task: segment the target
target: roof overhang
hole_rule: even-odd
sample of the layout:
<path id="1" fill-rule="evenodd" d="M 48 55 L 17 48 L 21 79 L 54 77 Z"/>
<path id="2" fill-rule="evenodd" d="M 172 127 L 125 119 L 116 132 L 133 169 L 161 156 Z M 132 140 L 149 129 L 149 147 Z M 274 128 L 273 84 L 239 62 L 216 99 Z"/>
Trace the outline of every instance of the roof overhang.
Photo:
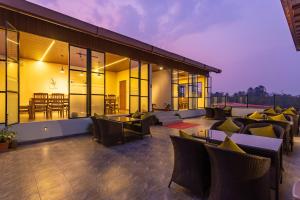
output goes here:
<path id="1" fill-rule="evenodd" d="M 82 21 L 66 15 L 60 13 L 35 4 L 28 2 L 24 0 L 0 0 L 0 8 L 6 9 L 28 17 L 33 18 L 44 21 L 44 23 L 53 24 L 57 27 L 62 27 L 66 29 L 78 32 L 89 35 L 95 38 L 100 38 L 109 42 L 112 42 L 120 45 L 129 47 L 129 48 L 144 52 L 153 56 L 160 56 L 162 61 L 169 61 L 175 65 L 176 63 L 191 67 L 192 68 L 198 68 L 191 71 L 197 71 L 197 69 L 208 72 L 222 73 L 220 69 L 195 61 L 179 55 L 134 39 L 117 33 Z M 7 12 L 2 18 L 6 17 L 13 21 L 17 23 L 16 18 L 17 14 L 14 14 L 14 16 L 8 16 Z M 24 31 L 28 29 L 29 23 L 26 26 L 20 23 L 16 27 Z M 31 23 L 36 23 L 38 22 L 31 19 Z M 30 25 L 32 29 L 33 25 Z M 36 29 L 38 27 L 34 27 Z"/>
<path id="2" fill-rule="evenodd" d="M 290 30 L 295 46 L 297 51 L 300 51 L 300 0 L 281 0 L 282 5 Z"/>

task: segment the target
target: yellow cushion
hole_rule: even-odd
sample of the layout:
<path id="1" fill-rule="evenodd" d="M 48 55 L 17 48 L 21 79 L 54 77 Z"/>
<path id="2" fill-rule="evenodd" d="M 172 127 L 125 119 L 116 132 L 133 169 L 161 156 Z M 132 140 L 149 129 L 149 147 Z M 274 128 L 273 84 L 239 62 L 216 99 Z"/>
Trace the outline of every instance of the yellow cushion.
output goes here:
<path id="1" fill-rule="evenodd" d="M 250 119 L 254 119 L 255 120 L 260 119 L 264 119 L 264 115 L 256 111 L 256 112 L 253 113 L 249 116 L 247 117 Z"/>
<path id="2" fill-rule="evenodd" d="M 181 130 L 179 130 L 179 136 L 183 138 L 190 139 L 195 139 L 193 136 Z"/>
<path id="3" fill-rule="evenodd" d="M 284 111 L 283 110 L 283 114 L 289 115 L 293 115 L 294 117 L 295 113 L 293 110 L 289 109 L 288 109 Z"/>
<path id="4" fill-rule="evenodd" d="M 227 118 L 221 125 L 216 128 L 221 131 L 235 133 L 235 132 L 239 132 L 240 128 L 240 127 L 235 124 L 232 119 L 233 118 Z"/>
<path id="5" fill-rule="evenodd" d="M 282 108 L 280 106 L 276 106 L 275 109 L 277 112 L 282 112 Z"/>
<path id="6" fill-rule="evenodd" d="M 239 146 L 228 137 L 226 136 L 225 140 L 217 147 L 228 150 L 242 153 L 246 153 L 246 152 L 242 150 Z"/>
<path id="7" fill-rule="evenodd" d="M 269 114 L 275 115 L 276 113 L 274 109 L 272 108 L 265 110 L 264 113 Z"/>
<path id="8" fill-rule="evenodd" d="M 284 115 L 282 114 L 278 114 L 280 115 L 273 116 L 269 116 L 268 118 L 269 120 L 280 121 L 288 121 Z"/>
<path id="9" fill-rule="evenodd" d="M 276 135 L 273 129 L 273 126 L 271 125 L 267 125 L 269 126 L 254 128 L 250 128 L 249 130 L 253 136 L 254 135 L 266 137 L 276 138 Z"/>

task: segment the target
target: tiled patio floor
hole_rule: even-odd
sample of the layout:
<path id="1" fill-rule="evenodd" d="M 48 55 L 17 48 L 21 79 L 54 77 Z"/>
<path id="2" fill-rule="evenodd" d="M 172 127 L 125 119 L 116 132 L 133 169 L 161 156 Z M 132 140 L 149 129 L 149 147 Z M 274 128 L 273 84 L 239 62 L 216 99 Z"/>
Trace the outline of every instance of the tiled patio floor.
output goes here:
<path id="1" fill-rule="evenodd" d="M 159 127 L 152 127 L 153 138 L 146 137 L 142 140 L 138 140 L 122 145 L 107 148 L 91 140 L 90 136 L 82 136 L 20 147 L 16 151 L 0 154 L 0 161 L 1 176 L 0 185 L 0 199 L 11 200 L 32 200 L 47 199 L 67 200 L 71 199 L 78 200 L 84 199 L 93 200 L 111 200 L 115 199 L 120 200 L 151 199 L 155 200 L 164 199 L 199 199 L 182 188 L 173 184 L 170 190 L 167 186 L 172 172 L 173 162 L 173 150 L 168 134 L 177 133 L 177 130 L 157 126 Z M 281 199 L 286 200 L 291 199 L 291 190 L 292 184 L 296 179 L 300 179 L 300 141 L 297 137 L 294 153 L 284 157 L 284 164 L 285 170 L 283 183 L 281 186 Z M 197 123 L 207 127 L 211 123 L 201 119 L 189 119 L 188 122 Z"/>

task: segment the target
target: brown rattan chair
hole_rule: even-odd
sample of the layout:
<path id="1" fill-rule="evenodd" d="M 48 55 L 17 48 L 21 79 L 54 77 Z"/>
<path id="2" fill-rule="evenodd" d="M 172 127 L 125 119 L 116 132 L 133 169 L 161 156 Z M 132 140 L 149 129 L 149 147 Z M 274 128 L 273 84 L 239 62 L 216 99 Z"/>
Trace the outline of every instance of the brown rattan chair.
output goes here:
<path id="1" fill-rule="evenodd" d="M 103 118 L 97 118 L 98 127 L 99 127 L 100 136 L 99 136 L 102 144 L 106 146 L 109 146 L 117 144 L 121 142 L 123 143 L 124 141 L 123 132 L 123 128 L 122 123 L 118 122 Z"/>
<path id="2" fill-rule="evenodd" d="M 268 123 L 260 122 L 259 123 L 255 123 L 247 125 L 244 129 L 243 132 L 243 134 L 247 134 L 251 135 L 251 133 L 249 129 L 254 128 L 266 127 L 267 126 L 272 125 L 273 127 L 274 132 L 277 138 L 283 139 L 284 137 L 285 132 L 283 128 L 276 124 L 275 123 L 273 124 L 269 122 Z"/>
<path id="3" fill-rule="evenodd" d="M 237 117 L 239 118 L 235 118 L 235 121 L 242 123 L 244 126 L 245 127 L 250 124 L 256 123 L 260 122 L 259 121 L 247 118 Z"/>
<path id="4" fill-rule="evenodd" d="M 206 112 L 205 117 L 209 119 L 213 119 L 214 117 L 214 109 L 209 107 L 206 107 L 205 110 L 205 114 Z"/>
<path id="5" fill-rule="evenodd" d="M 269 171 L 271 162 L 269 158 L 260 157 L 248 154 L 240 153 L 222 149 L 211 145 L 205 145 L 209 155 L 211 166 L 211 187 L 210 191 L 209 200 L 270 200 L 270 190 Z"/>
<path id="6" fill-rule="evenodd" d="M 208 155 L 206 150 L 204 146 L 204 142 L 197 140 L 193 140 L 180 137 L 176 136 L 170 136 L 173 145 L 174 153 L 174 166 L 172 176 L 169 185 L 170 188 L 172 182 L 176 182 L 175 183 L 186 188 L 202 197 L 206 197 L 209 193 L 210 183 L 210 164 Z"/>
<path id="7" fill-rule="evenodd" d="M 225 121 L 226 120 L 223 120 L 216 122 L 212 125 L 210 129 L 213 130 L 218 130 L 218 127 L 224 123 Z M 243 123 L 240 122 L 235 120 L 234 118 L 233 121 L 240 129 L 238 130 L 240 131 L 236 131 L 239 133 L 243 131 L 244 127 Z"/>
<path id="8" fill-rule="evenodd" d="M 221 108 L 214 108 L 214 120 L 222 120 L 226 119 L 226 116 L 225 111 Z"/>

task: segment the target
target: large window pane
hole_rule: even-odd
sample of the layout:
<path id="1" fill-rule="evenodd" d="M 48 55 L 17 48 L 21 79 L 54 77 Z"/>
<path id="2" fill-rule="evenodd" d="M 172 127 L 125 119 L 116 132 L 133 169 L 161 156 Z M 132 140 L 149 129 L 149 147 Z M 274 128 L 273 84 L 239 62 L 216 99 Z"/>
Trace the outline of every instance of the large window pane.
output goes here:
<path id="1" fill-rule="evenodd" d="M 172 86 L 173 94 L 172 92 L 173 97 L 178 97 L 178 84 L 172 84 Z"/>
<path id="2" fill-rule="evenodd" d="M 0 30 L 0 60 L 2 60 L 6 59 L 5 46 L 5 30 L 1 29 Z"/>
<path id="3" fill-rule="evenodd" d="M 70 116 L 71 118 L 82 117 L 86 117 L 86 95 L 70 95 Z"/>
<path id="4" fill-rule="evenodd" d="M 104 73 L 104 53 L 103 53 L 92 51 L 92 72 L 103 73 Z"/>
<path id="5" fill-rule="evenodd" d="M 141 112 L 148 112 L 148 97 L 141 97 Z"/>
<path id="6" fill-rule="evenodd" d="M 148 64 L 144 63 L 141 65 L 141 79 L 147 79 L 148 81 Z"/>
<path id="7" fill-rule="evenodd" d="M 139 97 L 137 96 L 131 96 L 130 99 L 130 112 L 133 113 L 139 110 Z"/>
<path id="8" fill-rule="evenodd" d="M 7 74 L 7 87 L 8 91 L 18 91 L 18 65 L 17 63 L 9 62 L 8 61 Z"/>
<path id="9" fill-rule="evenodd" d="M 8 60 L 13 61 L 17 61 L 18 59 L 18 36 L 17 32 L 11 31 L 7 31 L 7 56 Z"/>
<path id="10" fill-rule="evenodd" d="M 95 112 L 96 113 L 100 115 L 103 115 L 104 113 L 104 96 L 100 95 L 92 95 L 92 101 L 91 108 L 92 116 Z"/>
<path id="11" fill-rule="evenodd" d="M 148 81 L 142 80 L 141 81 L 141 96 L 148 96 Z"/>
<path id="12" fill-rule="evenodd" d="M 87 50 L 85 49 L 80 48 L 71 46 L 70 49 L 70 69 L 72 69 L 86 71 L 87 59 Z"/>
<path id="13" fill-rule="evenodd" d="M 5 93 L 0 93 L 0 123 L 5 123 L 5 104 L 6 106 L 5 102 L 6 98 L 5 97 Z"/>
<path id="14" fill-rule="evenodd" d="M 130 87 L 130 94 L 133 95 L 139 95 L 139 79 L 131 78 Z"/>
<path id="15" fill-rule="evenodd" d="M 131 67 L 130 65 L 131 69 L 130 67 L 131 72 L 130 76 L 133 77 L 138 78 L 139 76 L 139 62 L 134 60 L 131 60 L 131 65 L 130 63 Z"/>
<path id="16" fill-rule="evenodd" d="M 178 98 L 173 98 L 173 110 L 178 110 Z"/>
<path id="17" fill-rule="evenodd" d="M 104 94 L 104 74 L 96 73 L 92 73 L 92 94 Z"/>
<path id="18" fill-rule="evenodd" d="M 86 72 L 72 71 L 70 71 L 70 93 L 82 94 L 86 94 L 87 92 L 86 74 Z"/>
<path id="19" fill-rule="evenodd" d="M 1 62 L 0 60 L 0 91 L 5 91 L 6 89 L 6 79 L 5 66 L 5 62 Z"/>
<path id="20" fill-rule="evenodd" d="M 19 122 L 18 121 L 18 94 L 16 93 L 7 93 L 7 108 L 8 120 L 7 124 L 11 124 Z"/>

